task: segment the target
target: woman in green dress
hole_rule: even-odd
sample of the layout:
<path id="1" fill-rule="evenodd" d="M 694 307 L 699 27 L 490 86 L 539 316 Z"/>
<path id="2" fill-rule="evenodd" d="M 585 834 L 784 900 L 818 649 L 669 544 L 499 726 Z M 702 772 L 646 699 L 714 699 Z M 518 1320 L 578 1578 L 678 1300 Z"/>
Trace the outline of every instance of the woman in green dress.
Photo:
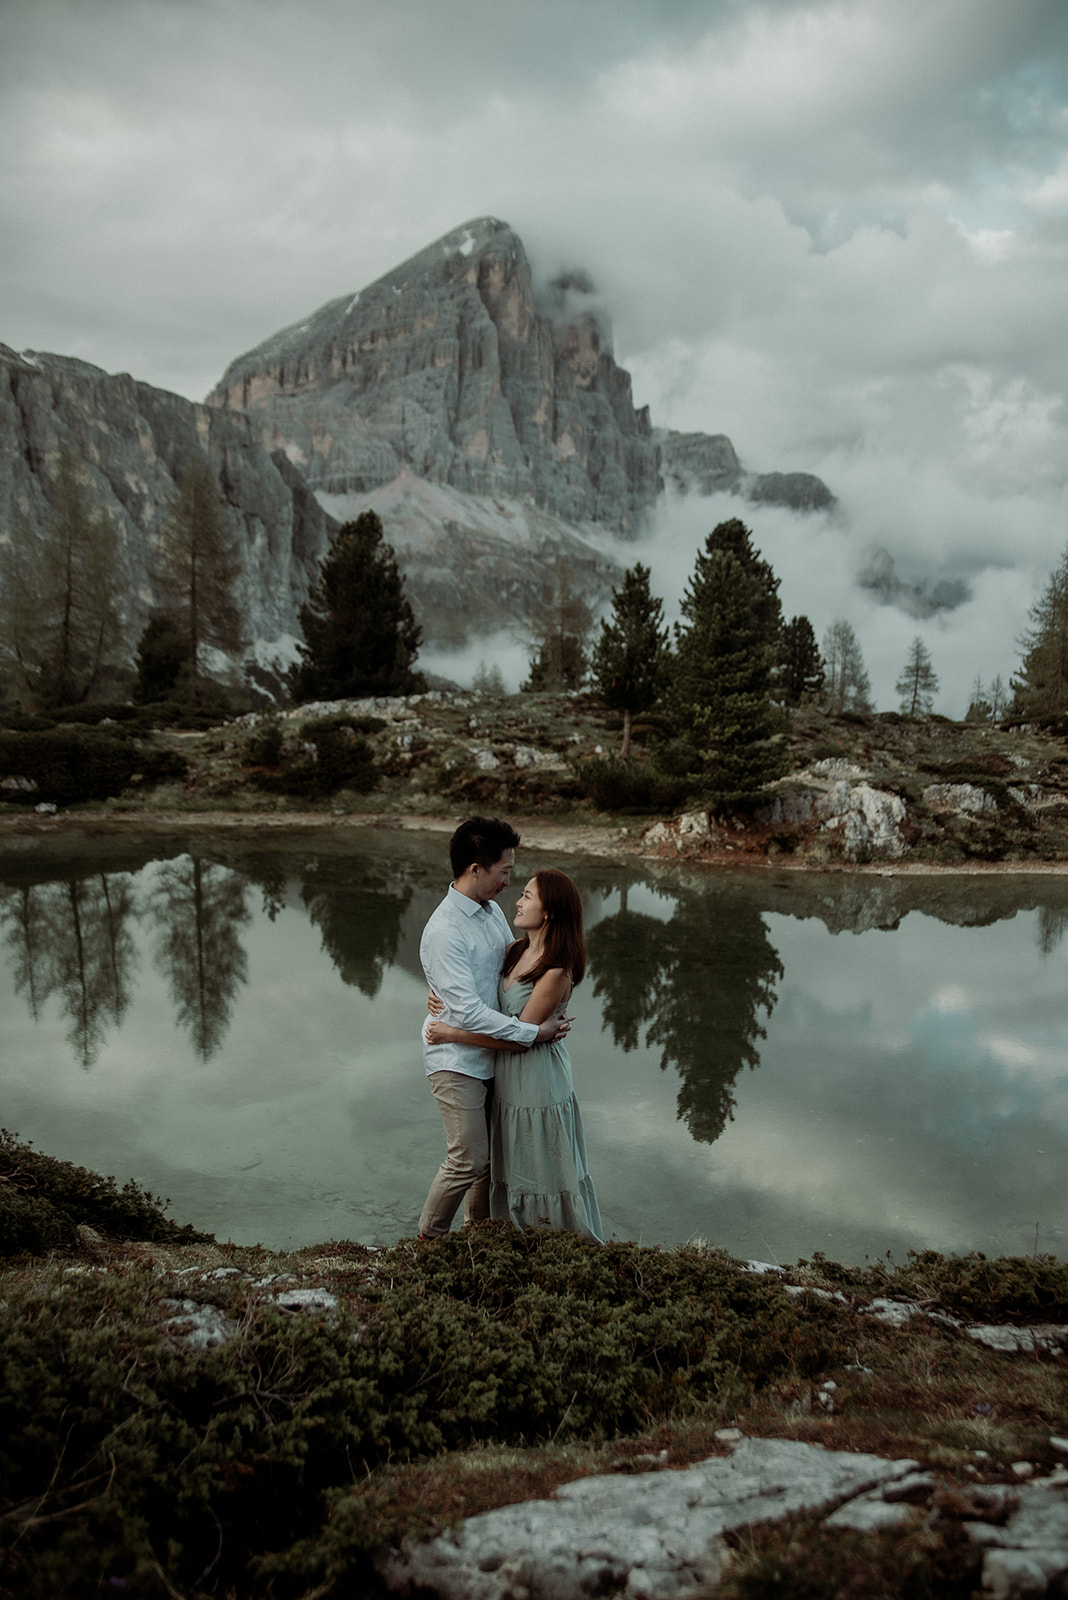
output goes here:
<path id="1" fill-rule="evenodd" d="M 595 1189 L 589 1172 L 581 1113 L 573 1089 L 570 1056 L 560 1039 L 526 1049 L 443 1024 L 433 1018 L 426 1024 L 429 1041 L 480 1045 L 498 1049 L 490 1123 L 490 1215 L 524 1228 L 544 1227 L 574 1231 L 598 1243 L 604 1240 Z M 520 894 L 513 924 L 520 936 L 506 951 L 498 992 L 500 1010 L 539 1024 L 566 1005 L 585 972 L 586 952 L 580 896 L 571 878 L 554 868 L 537 871 Z"/>

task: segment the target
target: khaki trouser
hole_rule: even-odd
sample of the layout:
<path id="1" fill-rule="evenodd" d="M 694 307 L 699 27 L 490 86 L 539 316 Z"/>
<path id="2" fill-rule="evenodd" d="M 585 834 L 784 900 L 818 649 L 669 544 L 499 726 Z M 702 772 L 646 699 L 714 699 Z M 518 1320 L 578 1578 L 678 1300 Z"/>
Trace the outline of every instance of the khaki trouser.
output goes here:
<path id="1" fill-rule="evenodd" d="M 439 1071 L 429 1075 L 429 1082 L 441 1113 L 447 1140 L 447 1154 L 431 1186 L 419 1220 L 419 1234 L 434 1237 L 447 1233 L 460 1203 L 464 1202 L 465 1223 L 488 1219 L 489 1163 L 488 1102 L 493 1082 L 450 1071 Z"/>

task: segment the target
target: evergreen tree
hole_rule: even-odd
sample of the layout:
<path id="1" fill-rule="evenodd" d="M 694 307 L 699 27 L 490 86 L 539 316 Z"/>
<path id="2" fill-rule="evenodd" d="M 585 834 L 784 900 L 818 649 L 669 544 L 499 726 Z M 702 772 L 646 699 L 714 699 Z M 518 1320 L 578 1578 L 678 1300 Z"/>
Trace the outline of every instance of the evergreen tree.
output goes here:
<path id="1" fill-rule="evenodd" d="M 372 696 L 396 696 L 420 691 L 426 686 L 422 675 L 412 671 L 421 638 L 392 547 L 384 542 L 382 521 L 374 511 L 368 510 L 341 526 L 330 551 L 320 565 L 319 579 L 299 613 L 305 642 L 300 648 L 301 659 L 290 672 L 290 688 L 298 702 Z"/>
<path id="2" fill-rule="evenodd" d="M 107 510 L 95 508 L 77 458 L 69 451 L 62 452 L 55 481 L 53 511 L 43 541 L 38 541 L 25 523 L 17 523 L 13 540 L 0 548 L 0 644 L 18 687 L 43 703 L 59 707 L 87 701 L 121 660 L 122 622 L 117 597 L 126 588 L 118 530 Z"/>
<path id="3" fill-rule="evenodd" d="M 933 707 L 933 697 L 939 686 L 939 681 L 934 671 L 929 652 L 920 637 L 916 635 L 910 646 L 905 666 L 895 685 L 896 692 L 901 696 L 900 709 L 903 714 L 911 718 L 922 718 L 930 715 Z"/>
<path id="4" fill-rule="evenodd" d="M 586 642 L 593 625 L 593 611 L 574 585 L 568 561 L 562 558 L 557 561 L 552 587 L 548 598 L 533 608 L 529 627 L 535 654 L 531 659 L 528 680 L 521 685 L 521 692 L 573 690 L 581 687 L 587 671 Z"/>
<path id="5" fill-rule="evenodd" d="M 592 653 L 591 674 L 595 689 L 609 709 L 623 712 L 624 726 L 621 756 L 626 760 L 630 754 L 633 714 L 652 709 L 666 684 L 669 634 L 662 622 L 662 601 L 652 598 L 649 587 L 650 571 L 639 563 L 625 572 L 621 587 L 612 591 L 613 621 L 602 620 L 600 636 Z"/>
<path id="6" fill-rule="evenodd" d="M 977 675 L 971 694 L 971 698 L 965 717 L 965 723 L 980 723 L 990 721 L 993 715 L 993 709 L 990 701 L 987 697 L 982 681 L 981 676 Z"/>
<path id="7" fill-rule="evenodd" d="M 682 746 L 694 764 L 692 770 L 705 772 L 720 795 L 750 794 L 783 772 L 783 753 L 774 739 L 776 728 L 771 692 L 781 624 L 777 579 L 753 549 L 748 530 L 736 519 L 718 526 L 707 539 L 680 605 L 684 621 L 676 625 L 676 648 L 669 702 L 671 719 Z"/>
<path id="8" fill-rule="evenodd" d="M 229 655 L 239 654 L 244 645 L 244 630 L 235 594 L 241 567 L 224 516 L 218 485 L 208 460 L 203 455 L 190 458 L 177 477 L 177 490 L 161 534 L 157 580 L 172 615 L 176 617 L 186 639 L 185 653 L 192 702 L 200 702 L 205 649 L 211 646 Z"/>
<path id="9" fill-rule="evenodd" d="M 784 703 L 793 707 L 817 700 L 825 680 L 825 668 L 811 623 L 807 616 L 794 616 L 782 631 L 780 651 L 779 690 Z"/>
<path id="10" fill-rule="evenodd" d="M 1068 547 L 1058 566 L 1051 574 L 1045 590 L 1030 612 L 1032 626 L 1019 640 L 1025 652 L 1020 674 L 1011 681 L 1015 697 L 1015 709 L 1020 715 L 1037 718 L 1055 717 L 1068 711 Z"/>
<path id="11" fill-rule="evenodd" d="M 488 664 L 481 658 L 472 680 L 472 690 L 477 693 L 495 697 L 504 697 L 507 692 L 500 666 L 496 663 Z"/>
<path id="12" fill-rule="evenodd" d="M 179 684 L 182 673 L 188 662 L 188 639 L 186 631 L 178 618 L 169 612 L 154 610 L 150 614 L 137 646 L 137 679 L 133 692 L 133 699 L 140 703 L 150 703 L 163 700 L 174 693 Z"/>
<path id="13" fill-rule="evenodd" d="M 838 714 L 847 711 L 866 713 L 872 710 L 870 683 L 864 664 L 859 643 L 852 627 L 845 619 L 839 618 L 833 622 L 825 635 L 822 647 L 823 658 L 826 665 L 826 676 L 823 693 L 823 703 L 828 711 Z"/>

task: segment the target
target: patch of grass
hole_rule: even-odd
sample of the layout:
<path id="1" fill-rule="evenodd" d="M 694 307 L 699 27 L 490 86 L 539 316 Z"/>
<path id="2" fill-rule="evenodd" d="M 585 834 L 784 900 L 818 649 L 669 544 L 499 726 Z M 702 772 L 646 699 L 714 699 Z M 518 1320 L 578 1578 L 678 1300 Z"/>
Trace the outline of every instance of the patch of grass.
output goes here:
<path id="1" fill-rule="evenodd" d="M 727 1536 L 732 1555 L 723 1578 L 713 1590 L 697 1591 L 695 1600 L 782 1600 L 941 1600 L 970 1600 L 981 1584 L 982 1552 L 964 1531 L 961 1515 L 941 1515 L 929 1525 L 917 1514 L 903 1527 L 876 1533 L 840 1532 L 830 1537 L 820 1518 L 800 1517 L 758 1526 Z"/>

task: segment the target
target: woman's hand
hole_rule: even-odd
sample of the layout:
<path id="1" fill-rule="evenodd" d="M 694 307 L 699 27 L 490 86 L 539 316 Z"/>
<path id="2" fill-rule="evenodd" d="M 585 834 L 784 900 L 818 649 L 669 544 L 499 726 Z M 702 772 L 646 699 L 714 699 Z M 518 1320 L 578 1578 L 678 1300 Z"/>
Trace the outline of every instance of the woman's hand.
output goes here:
<path id="1" fill-rule="evenodd" d="M 442 999 L 432 990 L 428 993 L 427 1002 L 427 1009 L 432 1017 L 439 1017 L 445 1008 Z M 442 1042 L 440 1041 L 431 1039 L 431 1043 Z"/>
<path id="2" fill-rule="evenodd" d="M 425 1038 L 429 1044 L 434 1045 L 449 1042 L 446 1036 L 452 1034 L 456 1031 L 437 1021 L 431 1016 L 430 1020 L 425 1025 L 424 1030 Z M 439 1007 L 442 1002 L 438 1001 Z"/>

